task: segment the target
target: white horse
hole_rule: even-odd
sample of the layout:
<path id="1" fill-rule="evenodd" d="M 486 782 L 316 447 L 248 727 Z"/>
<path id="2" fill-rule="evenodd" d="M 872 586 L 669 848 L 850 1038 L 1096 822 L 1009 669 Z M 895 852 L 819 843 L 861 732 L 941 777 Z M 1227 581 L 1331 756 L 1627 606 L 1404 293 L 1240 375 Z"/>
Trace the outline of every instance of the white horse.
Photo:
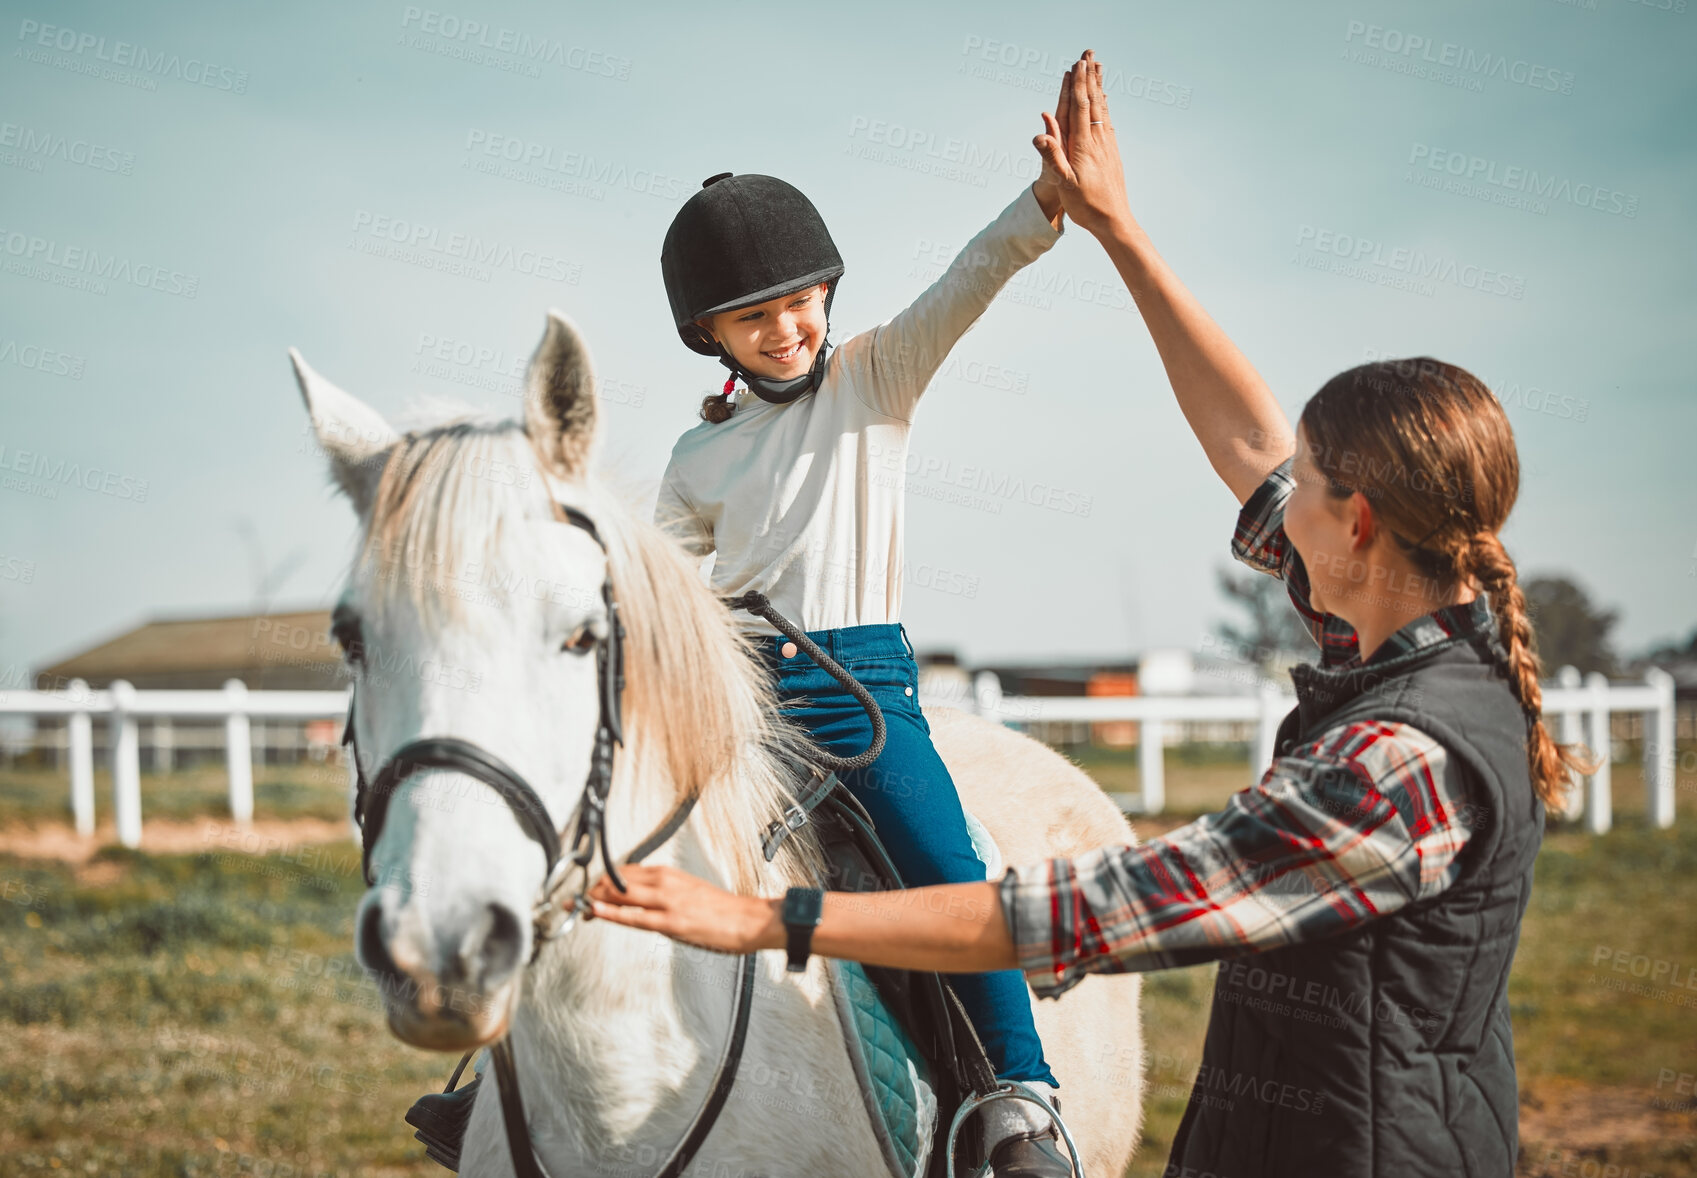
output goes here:
<path id="1" fill-rule="evenodd" d="M 290 352 L 318 440 L 361 521 L 362 541 L 338 605 L 336 627 L 355 675 L 357 742 L 367 778 L 397 749 L 420 736 L 459 736 L 495 754 L 531 783 L 560 829 L 578 812 L 599 717 L 594 644 L 606 629 L 600 586 L 610 574 L 627 630 L 624 742 L 616 757 L 607 820 L 616 859 L 657 828 L 692 789 L 699 800 L 684 828 L 647 861 L 673 864 L 744 894 L 778 894 L 813 871 L 818 850 L 804 839 L 765 862 L 759 832 L 785 808 L 799 733 L 777 717 L 774 698 L 725 610 L 682 551 L 591 476 L 597 407 L 588 353 L 571 323 L 553 311 L 529 372 L 524 422 L 460 419 L 400 434 L 367 405 L 326 381 Z M 417 771 L 394 792 L 356 924 L 357 956 L 382 982 L 391 1030 L 410 1044 L 458 1053 L 512 1034 L 536 1154 L 553 1174 L 643 1174 L 667 1156 L 704 1100 L 729 1029 L 736 961 L 601 921 L 580 922 L 533 957 L 531 908 L 544 876 L 544 854 L 490 787 L 449 769 Z M 816 957 L 804 975 L 786 975 L 781 954 L 762 954 L 746 1051 L 729 1099 L 689 1172 L 708 1175 L 875 1175 L 887 1173 L 833 1006 L 831 975 Z M 964 800 L 1015 863 L 1133 840 L 1122 815 L 1081 771 L 1050 750 L 995 723 L 943 708 L 927 713 Z M 1123 1172 L 1140 1130 L 1143 1074 L 1136 975 L 1094 978 L 1059 1002 L 1039 1003 L 1035 1015 L 1089 1174 L 1110 1178 Z M 464 1137 L 463 1174 L 511 1174 L 494 1085 L 484 1084 Z M 560 519 L 555 500 L 589 516 L 607 547 Z"/>

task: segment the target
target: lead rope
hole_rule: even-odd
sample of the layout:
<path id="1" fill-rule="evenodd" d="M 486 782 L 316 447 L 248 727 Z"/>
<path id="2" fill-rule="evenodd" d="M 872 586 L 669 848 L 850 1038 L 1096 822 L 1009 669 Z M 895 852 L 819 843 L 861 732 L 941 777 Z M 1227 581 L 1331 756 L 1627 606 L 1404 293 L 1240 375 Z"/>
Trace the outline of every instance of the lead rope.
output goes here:
<path id="1" fill-rule="evenodd" d="M 872 740 L 866 750 L 852 757 L 842 758 L 820 749 L 812 759 L 827 769 L 841 773 L 860 769 L 872 764 L 883 751 L 886 741 L 886 725 L 880 707 L 867 689 L 801 630 L 776 610 L 762 592 L 751 591 L 724 601 L 730 610 L 746 610 L 767 620 L 843 686 L 865 710 L 873 728 Z"/>

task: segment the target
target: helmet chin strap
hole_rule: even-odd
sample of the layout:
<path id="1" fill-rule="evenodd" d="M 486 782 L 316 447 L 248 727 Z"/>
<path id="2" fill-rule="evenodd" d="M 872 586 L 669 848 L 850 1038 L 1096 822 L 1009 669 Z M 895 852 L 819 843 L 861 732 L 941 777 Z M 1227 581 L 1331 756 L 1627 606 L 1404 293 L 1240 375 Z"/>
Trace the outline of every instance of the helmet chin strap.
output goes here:
<path id="1" fill-rule="evenodd" d="M 732 357 L 728 350 L 720 343 L 719 348 L 721 363 L 745 383 L 750 390 L 763 400 L 776 404 L 786 404 L 817 388 L 822 380 L 830 345 L 827 334 L 809 371 L 800 377 L 779 380 L 758 376 L 750 372 Z"/>

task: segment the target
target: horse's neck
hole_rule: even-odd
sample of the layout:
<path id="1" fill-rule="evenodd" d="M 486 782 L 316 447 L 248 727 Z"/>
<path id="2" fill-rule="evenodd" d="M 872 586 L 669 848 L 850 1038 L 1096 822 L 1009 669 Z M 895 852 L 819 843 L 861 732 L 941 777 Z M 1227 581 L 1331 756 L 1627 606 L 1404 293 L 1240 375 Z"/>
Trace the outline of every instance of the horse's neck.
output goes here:
<path id="1" fill-rule="evenodd" d="M 591 920 L 543 951 L 526 983 L 526 996 L 513 1026 L 522 1067 L 533 1073 L 540 1109 L 550 1107 L 582 1144 L 623 1140 L 651 1123 L 661 1130 L 692 1115 L 693 1075 L 710 1074 L 727 1032 L 737 958 L 693 950 L 658 935 Z M 647 862 L 672 864 L 714 880 L 716 874 L 701 844 L 696 823 L 690 822 Z"/>

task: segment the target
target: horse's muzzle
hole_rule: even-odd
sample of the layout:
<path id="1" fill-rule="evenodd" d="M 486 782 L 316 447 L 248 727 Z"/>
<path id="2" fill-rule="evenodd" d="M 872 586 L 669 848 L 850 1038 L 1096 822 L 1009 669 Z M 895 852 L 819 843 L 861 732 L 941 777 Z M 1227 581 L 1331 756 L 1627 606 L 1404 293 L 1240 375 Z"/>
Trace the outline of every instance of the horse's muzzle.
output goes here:
<path id="1" fill-rule="evenodd" d="M 429 1049 L 463 1051 L 491 1043 L 504 1034 L 518 993 L 521 967 L 528 952 L 529 930 L 507 906 L 494 902 L 467 914 L 462 928 L 439 926 L 426 933 L 417 909 L 392 910 L 380 888 L 362 906 L 356 938 L 356 955 L 372 977 L 382 997 L 391 1030 L 406 1043 Z"/>

